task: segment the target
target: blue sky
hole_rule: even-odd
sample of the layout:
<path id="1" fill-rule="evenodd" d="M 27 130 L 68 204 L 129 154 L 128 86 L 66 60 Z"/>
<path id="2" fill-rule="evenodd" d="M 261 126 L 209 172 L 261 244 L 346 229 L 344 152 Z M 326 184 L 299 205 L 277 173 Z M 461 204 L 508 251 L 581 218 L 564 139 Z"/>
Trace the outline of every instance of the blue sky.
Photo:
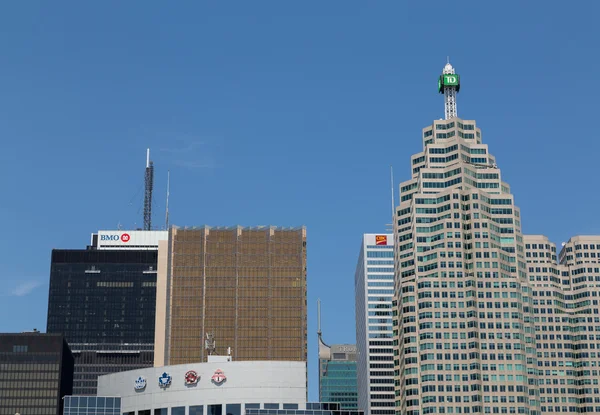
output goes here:
<path id="1" fill-rule="evenodd" d="M 329 343 L 354 342 L 354 271 L 362 233 L 383 231 L 390 220 L 389 166 L 393 164 L 396 182 L 410 178 L 410 155 L 421 150 L 421 129 L 443 115 L 443 100 L 437 93 L 437 78 L 449 54 L 463 84 L 458 99 L 459 117 L 476 120 L 521 208 L 524 232 L 545 234 L 558 243 L 575 234 L 600 234 L 598 140 L 599 27 L 594 19 L 600 12 L 599 2 L 385 2 L 284 2 L 280 1 L 216 2 L 127 2 L 32 1 L 0 3 L 0 173 L 2 189 L 0 212 L 4 225 L 0 251 L 0 332 L 45 328 L 51 248 L 84 248 L 93 230 L 140 226 L 145 148 L 150 146 L 156 166 L 155 224 L 162 226 L 167 169 L 171 171 L 170 221 L 178 225 L 307 225 L 308 234 L 310 398 L 316 399 L 316 299 L 322 299 L 324 337 Z"/>

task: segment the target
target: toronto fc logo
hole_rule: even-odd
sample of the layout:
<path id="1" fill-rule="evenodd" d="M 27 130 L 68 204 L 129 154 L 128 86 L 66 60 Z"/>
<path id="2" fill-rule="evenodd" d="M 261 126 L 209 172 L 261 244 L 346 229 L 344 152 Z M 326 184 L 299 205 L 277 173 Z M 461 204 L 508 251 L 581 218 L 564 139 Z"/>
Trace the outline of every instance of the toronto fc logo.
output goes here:
<path id="1" fill-rule="evenodd" d="M 226 377 L 224 373 L 221 369 L 217 369 L 214 373 L 212 377 L 212 381 L 216 384 L 219 385 L 223 383 L 226 379 Z"/>

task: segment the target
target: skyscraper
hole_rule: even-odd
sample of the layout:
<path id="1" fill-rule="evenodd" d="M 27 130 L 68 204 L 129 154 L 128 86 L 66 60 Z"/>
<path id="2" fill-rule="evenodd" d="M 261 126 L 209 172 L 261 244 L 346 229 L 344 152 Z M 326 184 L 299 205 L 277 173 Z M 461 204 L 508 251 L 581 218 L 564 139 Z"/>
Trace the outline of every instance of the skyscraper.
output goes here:
<path id="1" fill-rule="evenodd" d="M 47 329 L 48 333 L 59 333 L 64 335 L 73 353 L 75 360 L 75 370 L 73 386 L 73 395 L 96 395 L 97 376 L 119 371 L 152 366 L 153 362 L 156 291 L 157 256 L 158 240 L 168 237 L 165 231 L 101 231 L 92 236 L 92 242 L 88 249 L 52 250 Z"/>
<path id="2" fill-rule="evenodd" d="M 306 228 L 249 227 L 222 228 L 201 227 L 189 229 L 170 228 L 169 244 L 160 244 L 159 255 L 155 366 L 169 365 L 206 361 L 209 354 L 226 354 L 229 347 L 234 360 L 283 360 L 306 361 L 307 351 L 306 258 Z"/>
<path id="3" fill-rule="evenodd" d="M 62 335 L 53 334 L 44 334 L 37 332 L 17 333 L 0 334 L 0 415 L 62 415 L 62 398 L 71 393 L 73 378 L 73 357 Z"/>
<path id="4" fill-rule="evenodd" d="M 329 346 L 323 341 L 322 336 L 320 320 L 320 302 L 319 300 L 318 321 L 318 348 L 319 370 L 319 402 L 335 403 L 339 403 L 342 410 L 356 410 L 358 406 L 357 375 L 357 350 L 355 345 L 345 344 L 336 344 Z"/>
<path id="5" fill-rule="evenodd" d="M 524 240 L 529 279 L 532 288 L 530 306 L 535 314 L 535 322 L 541 411 L 549 413 L 600 413 L 600 313 L 599 309 L 600 293 L 600 236 L 576 236 L 564 243 L 557 262 L 556 246 L 543 235 L 525 235 Z"/>
<path id="6" fill-rule="evenodd" d="M 367 415 L 394 415 L 394 381 L 392 307 L 394 288 L 394 240 L 392 234 L 364 234 L 362 240 L 355 276 L 355 297 L 357 360 L 358 406 Z"/>
<path id="7" fill-rule="evenodd" d="M 395 360 L 396 390 L 396 410 L 398 414 L 414 415 L 432 413 L 513 413 L 541 414 L 534 310 L 531 303 L 533 287 L 528 278 L 520 214 L 508 184 L 502 181 L 501 174 L 475 122 L 458 118 L 456 100 L 460 79 L 448 62 L 439 81 L 439 92 L 445 96 L 446 118 L 422 129 L 423 151 L 411 157 L 412 178 L 400 185 L 400 201 L 394 222 L 396 274 L 394 321 L 398 355 Z"/>

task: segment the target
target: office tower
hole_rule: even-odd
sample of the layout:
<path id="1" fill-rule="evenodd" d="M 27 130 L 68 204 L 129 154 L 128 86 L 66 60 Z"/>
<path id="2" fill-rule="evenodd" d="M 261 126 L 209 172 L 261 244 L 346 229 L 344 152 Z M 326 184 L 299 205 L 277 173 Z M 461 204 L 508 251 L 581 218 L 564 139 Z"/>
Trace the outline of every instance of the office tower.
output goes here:
<path id="1" fill-rule="evenodd" d="M 101 231 L 92 236 L 92 242 L 88 249 L 52 251 L 47 330 L 50 333 L 59 333 L 64 335 L 73 353 L 75 360 L 75 371 L 73 389 L 74 395 L 96 395 L 97 376 L 119 371 L 152 366 L 153 362 L 156 290 L 157 257 L 158 241 L 162 238 L 167 238 L 167 231 Z"/>
<path id="2" fill-rule="evenodd" d="M 356 410 L 358 405 L 357 376 L 357 350 L 355 345 L 343 344 L 328 345 L 323 341 L 322 337 L 320 315 L 320 300 L 318 306 L 318 348 L 319 370 L 319 402 L 339 403 L 342 410 Z"/>
<path id="3" fill-rule="evenodd" d="M 392 310 L 394 287 L 394 267 L 393 234 L 365 234 L 362 238 L 358 262 L 355 275 L 355 302 L 357 355 L 358 407 L 367 415 L 394 415 L 394 380 Z"/>
<path id="4" fill-rule="evenodd" d="M 579 236 L 571 238 L 563 246 L 557 263 L 556 246 L 543 235 L 525 235 L 524 240 L 529 279 L 532 289 L 530 306 L 535 314 L 535 321 L 541 412 L 561 414 L 570 413 L 600 413 L 600 314 L 599 310 L 600 292 L 600 236 Z"/>
<path id="5" fill-rule="evenodd" d="M 396 274 L 394 321 L 397 349 L 395 364 L 397 414 L 415 415 L 430 413 L 514 413 L 541 414 L 532 288 L 528 278 L 520 215 L 509 186 L 503 181 L 495 159 L 489 152 L 475 121 L 459 119 L 456 112 L 456 96 L 461 80 L 448 62 L 439 81 L 439 92 L 444 94 L 446 119 L 436 121 L 422 131 L 423 151 L 411 157 L 411 178 L 400 185 L 400 201 L 394 222 Z"/>
<path id="6" fill-rule="evenodd" d="M 171 228 L 168 244 L 160 243 L 159 254 L 155 366 L 171 365 L 206 361 L 209 354 L 225 355 L 229 347 L 234 361 L 251 360 L 285 360 L 306 361 L 307 351 L 306 260 L 306 228 L 286 228 L 268 227 L 246 228 L 241 227 L 219 228 L 202 227 L 187 229 Z"/>
<path id="7" fill-rule="evenodd" d="M 0 334 L 0 415 L 62 415 L 62 398 L 71 393 L 73 377 L 73 358 L 67 344 L 62 335 L 32 332 L 16 334 Z"/>

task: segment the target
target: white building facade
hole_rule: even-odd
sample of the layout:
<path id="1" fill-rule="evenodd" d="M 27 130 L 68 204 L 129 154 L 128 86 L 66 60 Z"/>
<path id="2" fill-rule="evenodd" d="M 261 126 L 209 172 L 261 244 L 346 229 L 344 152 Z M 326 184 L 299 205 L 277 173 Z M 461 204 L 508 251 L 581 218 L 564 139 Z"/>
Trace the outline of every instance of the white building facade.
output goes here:
<path id="1" fill-rule="evenodd" d="M 189 364 L 141 369 L 98 377 L 98 396 L 121 396 L 121 414 L 129 415 L 243 415 L 246 409 L 306 409 L 306 367 L 304 362 L 262 361 L 247 361 L 235 362 L 227 361 Z"/>
<path id="2" fill-rule="evenodd" d="M 392 234 L 364 234 L 355 275 L 356 344 L 357 350 L 358 409 L 362 410 L 368 415 L 394 415 L 394 380 L 392 306 L 394 290 L 394 239 Z"/>

